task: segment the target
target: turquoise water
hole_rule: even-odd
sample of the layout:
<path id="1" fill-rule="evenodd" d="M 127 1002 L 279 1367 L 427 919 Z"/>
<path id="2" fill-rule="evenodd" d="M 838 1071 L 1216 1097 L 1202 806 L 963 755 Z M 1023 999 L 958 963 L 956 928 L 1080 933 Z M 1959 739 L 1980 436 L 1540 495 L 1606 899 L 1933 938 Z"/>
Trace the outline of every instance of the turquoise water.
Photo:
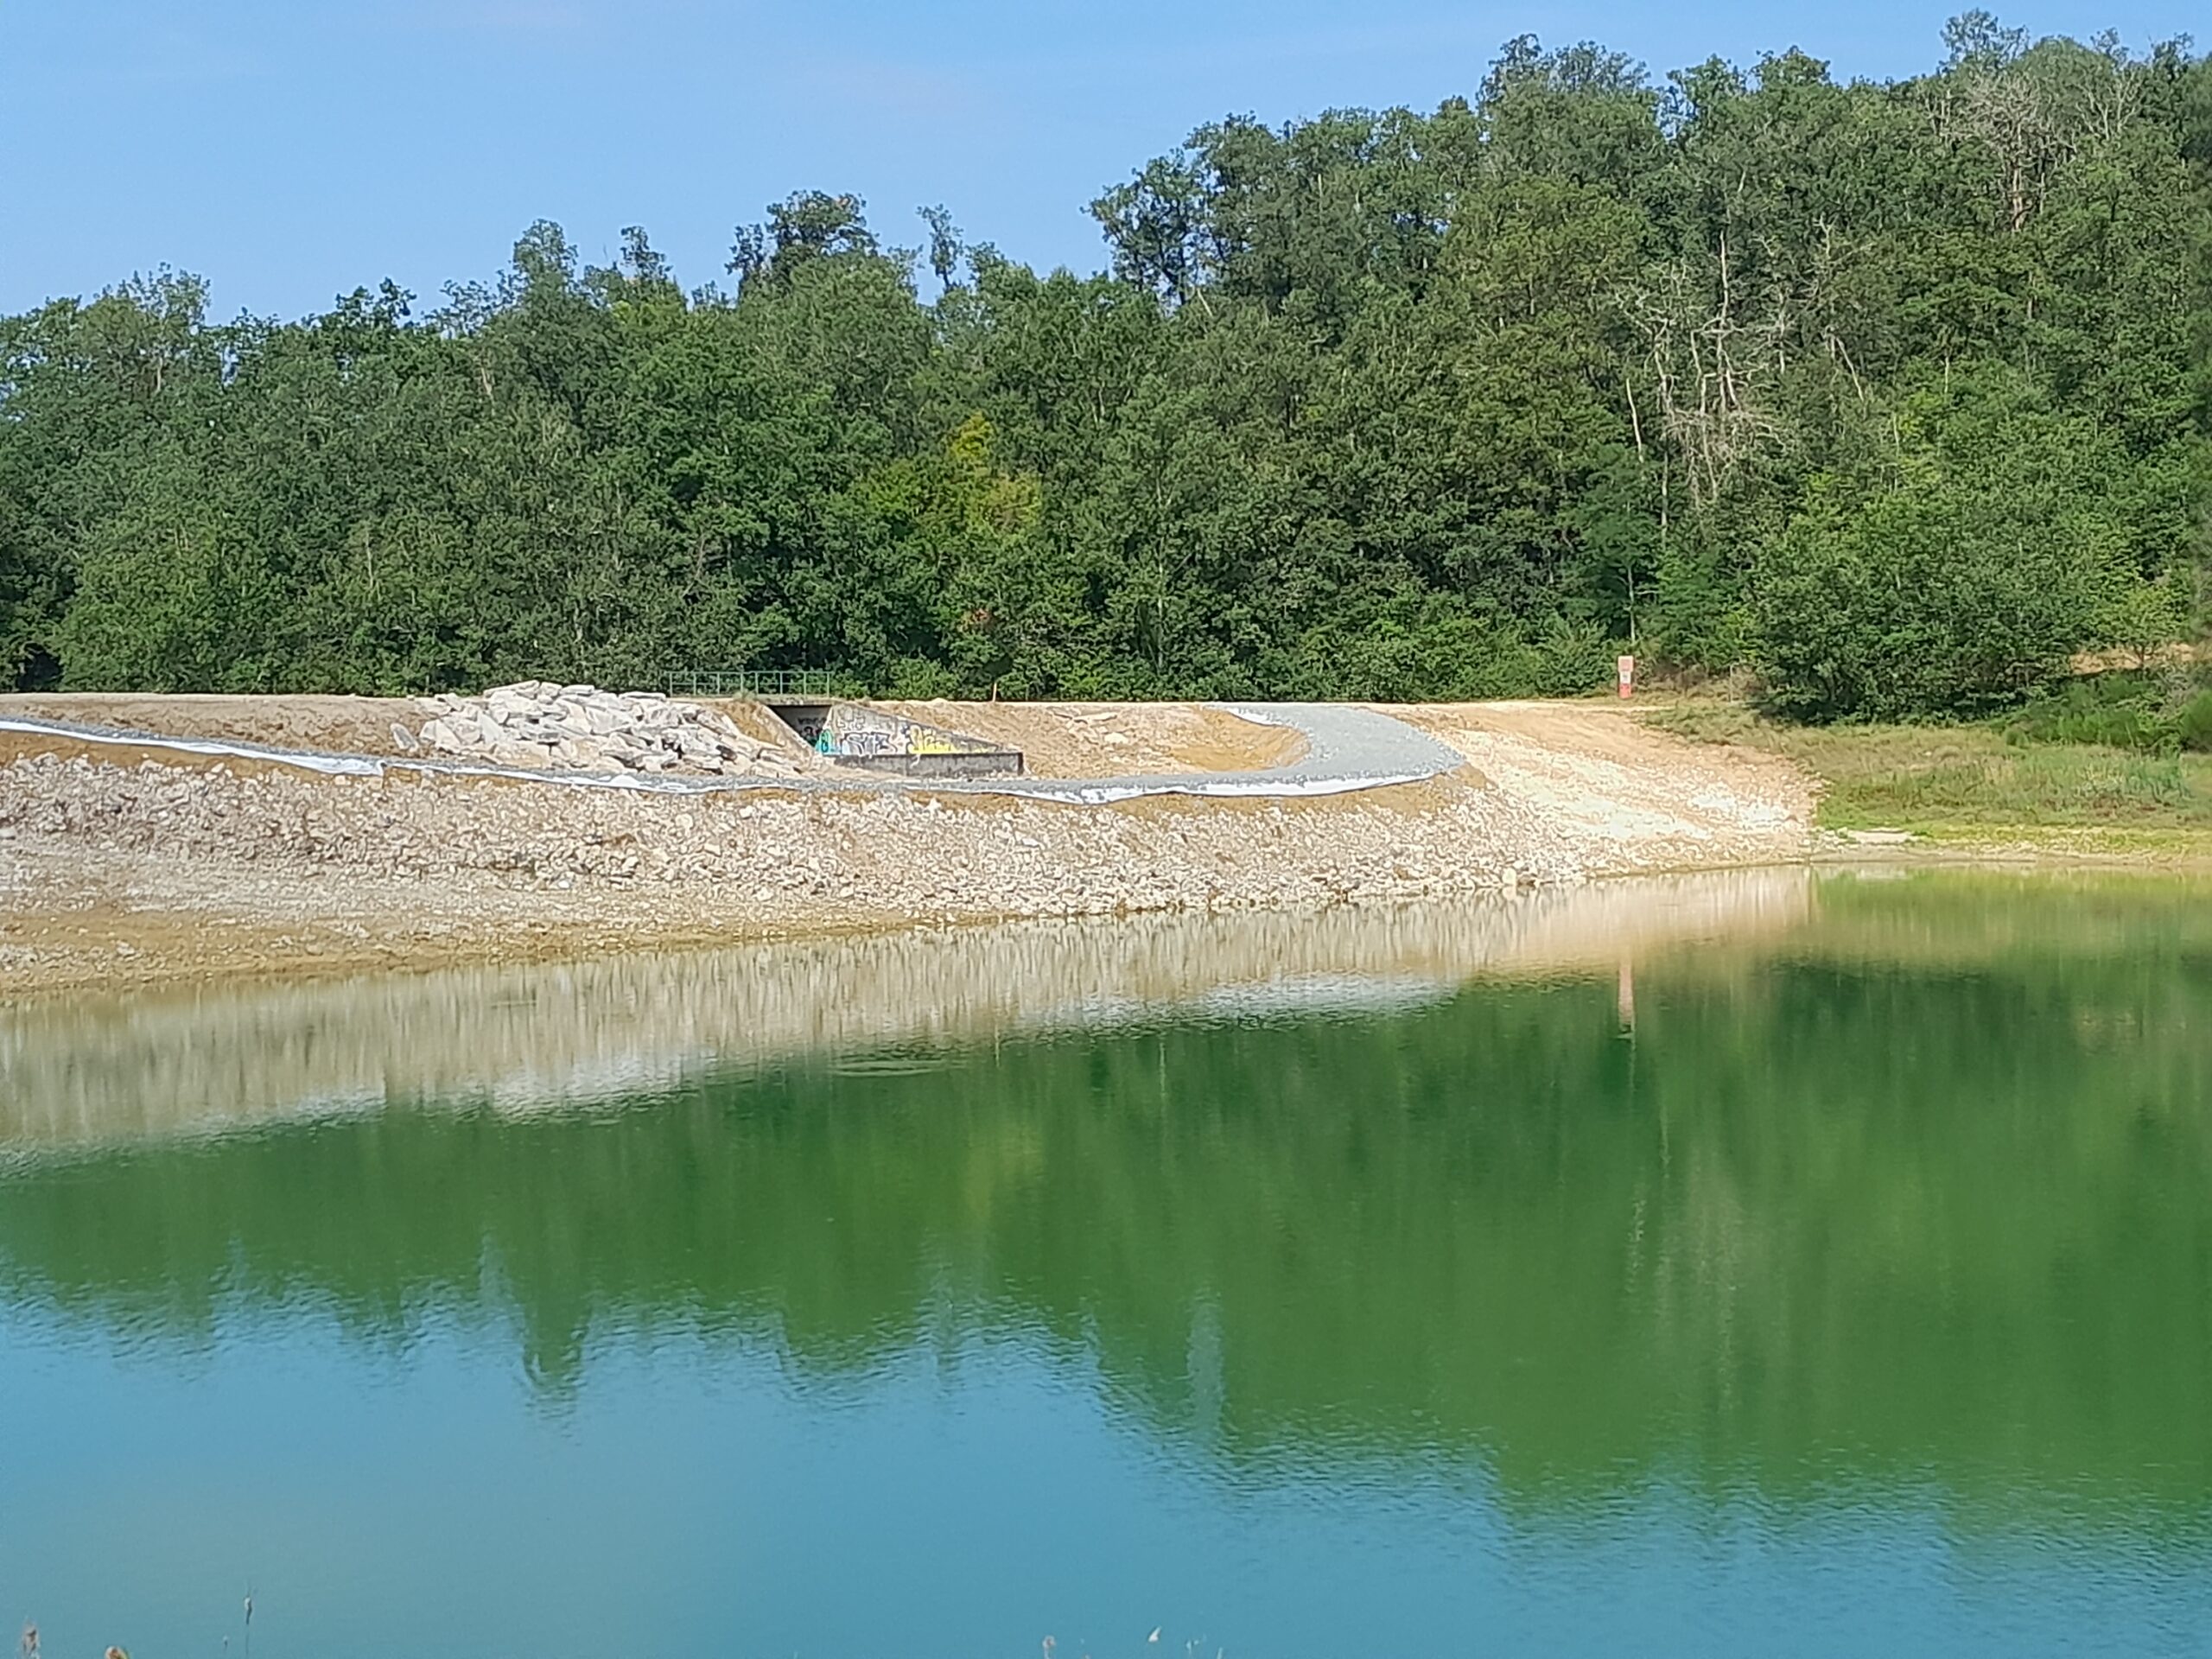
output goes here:
<path id="1" fill-rule="evenodd" d="M 1443 915 L 1029 933 L 6 1010 L 0 1033 L 0 1612 L 37 1620 L 48 1654 L 238 1652 L 250 1587 L 256 1654 L 577 1654 L 1061 1655 L 2193 1653 L 2212 1650 L 2212 915 L 2198 887 L 1942 876 L 1880 881 L 1783 875 Z"/>

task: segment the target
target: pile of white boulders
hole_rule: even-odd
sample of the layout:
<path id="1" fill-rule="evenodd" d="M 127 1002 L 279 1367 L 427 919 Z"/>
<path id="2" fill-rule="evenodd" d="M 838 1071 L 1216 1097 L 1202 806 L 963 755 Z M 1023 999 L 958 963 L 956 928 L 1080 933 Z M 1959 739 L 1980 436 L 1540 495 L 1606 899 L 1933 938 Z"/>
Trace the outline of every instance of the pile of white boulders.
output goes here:
<path id="1" fill-rule="evenodd" d="M 706 707 L 649 692 L 616 693 L 582 684 L 560 684 L 531 681 L 494 688 L 478 698 L 446 695 L 430 700 L 438 711 L 419 731 L 422 745 L 448 757 L 533 770 L 745 776 L 797 776 L 804 764 L 799 752 L 751 738 L 727 716 Z"/>

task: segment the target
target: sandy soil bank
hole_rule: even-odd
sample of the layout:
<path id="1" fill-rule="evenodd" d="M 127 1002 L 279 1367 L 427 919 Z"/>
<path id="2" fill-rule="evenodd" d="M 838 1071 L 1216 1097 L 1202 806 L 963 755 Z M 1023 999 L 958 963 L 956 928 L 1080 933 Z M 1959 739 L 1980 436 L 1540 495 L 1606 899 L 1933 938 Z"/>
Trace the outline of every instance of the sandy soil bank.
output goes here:
<path id="1" fill-rule="evenodd" d="M 232 740 L 270 746 L 392 757 L 410 752 L 394 735 L 394 725 L 417 730 L 433 711 L 417 699 L 327 696 L 256 696 L 86 693 L 26 693 L 0 695 L 0 715 L 181 737 Z"/>
<path id="2" fill-rule="evenodd" d="M 1033 775 L 1053 778 L 1104 778 L 1127 774 L 1173 774 L 1255 771 L 1287 764 L 1298 757 L 1304 744 L 1295 731 L 1254 723 L 1222 709 L 1196 704 L 1019 703 L 964 703 L 934 701 L 875 704 L 925 723 L 946 727 L 1023 752 L 1027 768 Z"/>
<path id="3" fill-rule="evenodd" d="M 927 791 L 774 791 L 673 798 L 480 778 L 319 776 L 287 767 L 12 734 L 0 748 L 0 997 L 226 975 L 328 973 L 371 966 L 590 956 L 648 944 L 710 944 L 1000 918 L 1327 907 L 1351 901 L 1446 898 L 1636 871 L 1770 863 L 1802 857 L 1809 840 L 1811 788 L 1787 762 L 1651 733 L 1605 705 L 1509 704 L 1395 711 L 1470 757 L 1465 769 L 1426 782 L 1312 800 L 1139 799 L 1104 807 Z M 287 742 L 319 721 L 383 719 L 349 699 L 135 701 L 133 725 L 171 732 L 220 717 Z M 1224 769 L 1217 710 L 1158 710 L 1115 718 L 1184 769 Z M 1285 734 L 1252 727 L 1244 761 L 1274 764 Z M 921 704 L 943 722 L 973 731 L 988 710 Z M 1077 765 L 1083 740 L 1072 737 L 1052 764 Z M 1052 715 L 1077 731 L 1109 725 Z M 245 736 L 238 724 L 192 734 Z M 216 715 L 215 701 L 251 705 Z"/>

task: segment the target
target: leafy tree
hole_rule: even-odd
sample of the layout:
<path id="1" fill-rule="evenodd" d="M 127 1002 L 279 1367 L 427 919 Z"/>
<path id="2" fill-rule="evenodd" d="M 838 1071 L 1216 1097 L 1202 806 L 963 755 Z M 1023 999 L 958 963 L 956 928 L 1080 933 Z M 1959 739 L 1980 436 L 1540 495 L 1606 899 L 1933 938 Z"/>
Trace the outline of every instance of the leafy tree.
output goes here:
<path id="1" fill-rule="evenodd" d="M 961 231 L 953 221 L 949 210 L 941 205 L 917 209 L 930 232 L 929 261 L 942 291 L 949 289 L 966 252 Z"/>
<path id="2" fill-rule="evenodd" d="M 2098 486 L 2111 461 L 2094 428 L 2040 406 L 2024 389 L 2003 378 L 1913 399 L 1893 474 L 1855 496 L 1834 480 L 1816 480 L 1811 502 L 1760 559 L 1754 593 L 1759 647 L 1777 703 L 1804 717 L 1908 717 L 1936 710 L 1974 712 L 2014 701 L 2059 677 L 2070 654 L 2092 643 L 2139 585 L 2126 566 L 2125 517 Z"/>
<path id="3" fill-rule="evenodd" d="M 639 227 L 597 269 L 550 223 L 526 230 L 506 270 L 423 306 L 387 283 L 296 321 L 209 318 L 204 283 L 168 272 L 0 321 L 0 682 L 181 689 L 418 690 L 527 675 L 636 681 L 670 666 L 814 665 L 875 689 L 1058 695 L 1465 696 L 1595 690 L 1616 651 L 1764 675 L 1777 704 L 1814 717 L 1965 714 L 2025 693 L 2086 645 L 2145 651 L 2205 622 L 2212 476 L 2212 66 L 2177 41 L 2135 57 L 2112 38 L 2042 40 L 1969 12 L 1929 75 L 1847 85 L 1794 48 L 1741 67 L 1713 59 L 1659 79 L 1603 47 L 1510 41 L 1476 88 L 1428 111 L 1338 110 L 1277 127 L 1239 116 L 1205 124 L 1095 200 L 1108 273 L 1035 272 L 925 207 L 922 253 L 885 247 L 852 194 L 802 190 L 736 232 L 730 290 L 687 291 Z"/>

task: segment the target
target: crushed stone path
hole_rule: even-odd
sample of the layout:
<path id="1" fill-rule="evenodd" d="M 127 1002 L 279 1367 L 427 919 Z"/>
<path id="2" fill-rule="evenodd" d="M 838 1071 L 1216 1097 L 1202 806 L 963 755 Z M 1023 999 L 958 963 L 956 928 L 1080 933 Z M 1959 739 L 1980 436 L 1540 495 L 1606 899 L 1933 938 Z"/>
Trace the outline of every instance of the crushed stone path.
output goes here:
<path id="1" fill-rule="evenodd" d="M 1326 796 L 1417 781 L 1454 771 L 1466 761 L 1449 746 L 1386 713 L 1353 704 L 1254 702 L 1214 704 L 1255 723 L 1289 727 L 1305 737 L 1305 753 L 1289 765 L 1249 772 L 1147 774 L 1090 779 L 915 779 L 850 772 L 831 776 L 727 778 L 551 772 L 464 762 L 340 754 L 216 739 L 188 738 L 17 716 L 0 716 L 0 730 L 218 758 L 259 760 L 330 775 L 374 775 L 392 770 L 507 779 L 562 786 L 690 794 L 761 789 L 846 792 L 920 790 L 1102 804 L 1142 797 L 1169 794 L 1226 798 L 1277 798 Z"/>

